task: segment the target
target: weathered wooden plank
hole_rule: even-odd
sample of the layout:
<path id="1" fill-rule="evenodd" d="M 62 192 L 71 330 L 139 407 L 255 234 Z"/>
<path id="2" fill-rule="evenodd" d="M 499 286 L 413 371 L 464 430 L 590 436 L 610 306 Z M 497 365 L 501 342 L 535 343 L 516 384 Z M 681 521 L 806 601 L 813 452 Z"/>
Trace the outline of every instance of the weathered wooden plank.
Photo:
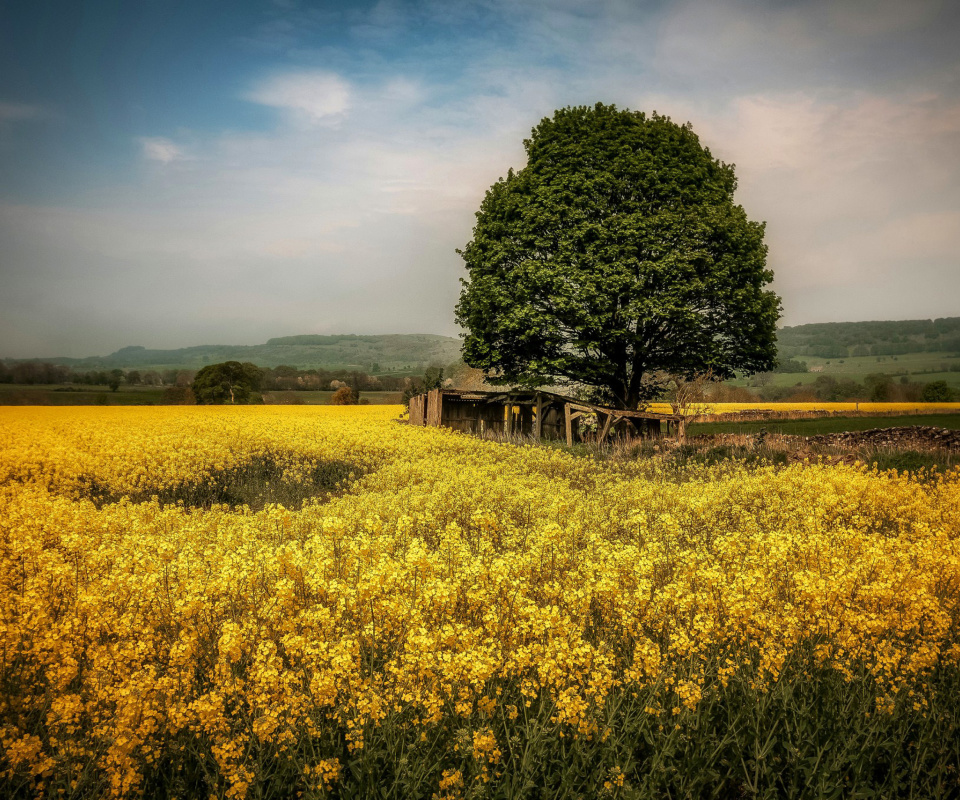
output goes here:
<path id="1" fill-rule="evenodd" d="M 410 398 L 409 407 L 409 424 L 419 426 L 424 425 L 424 395 L 418 395 Z"/>
<path id="2" fill-rule="evenodd" d="M 605 441 L 614 419 L 615 414 L 607 413 L 599 437 L 599 442 Z"/>
<path id="3" fill-rule="evenodd" d="M 687 424 L 678 415 L 610 408 L 592 404 L 544 391 L 503 391 L 493 392 L 446 390 L 435 389 L 410 400 L 410 424 L 436 427 L 444 425 L 455 429 L 480 433 L 495 431 L 503 433 L 521 433 L 539 438 L 566 438 L 572 443 L 577 436 L 578 420 L 585 415 L 597 415 L 599 424 L 599 440 L 605 440 L 621 427 L 621 423 L 633 422 L 633 428 L 648 436 L 660 434 L 660 421 L 668 421 L 668 433 L 676 433 L 682 441 Z"/>
<path id="4" fill-rule="evenodd" d="M 426 426 L 440 427 L 442 419 L 442 392 L 438 389 L 429 390 L 427 397 Z"/>

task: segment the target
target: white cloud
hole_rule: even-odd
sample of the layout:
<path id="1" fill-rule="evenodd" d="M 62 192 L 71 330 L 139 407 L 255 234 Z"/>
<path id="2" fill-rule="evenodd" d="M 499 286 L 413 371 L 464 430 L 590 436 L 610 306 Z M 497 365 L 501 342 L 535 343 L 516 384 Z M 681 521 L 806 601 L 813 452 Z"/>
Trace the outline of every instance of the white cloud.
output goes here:
<path id="1" fill-rule="evenodd" d="M 156 161 L 165 164 L 184 159 L 185 155 L 181 148 L 169 139 L 162 137 L 140 137 L 138 140 L 141 144 L 143 156 L 149 160 Z"/>
<path id="2" fill-rule="evenodd" d="M 231 308 L 214 337 L 222 342 L 310 330 L 456 332 L 452 314 L 463 272 L 454 248 L 465 245 L 485 190 L 501 175 L 524 164 L 522 141 L 542 118 L 561 106 L 608 102 L 688 120 L 716 157 L 737 164 L 738 198 L 751 218 L 767 220 L 770 263 L 791 324 L 817 319 L 898 316 L 955 313 L 960 202 L 960 107 L 948 75 L 893 59 L 884 78 L 866 80 L 862 58 L 900 43 L 893 0 L 882 0 L 877 19 L 859 22 L 853 12 L 858 0 L 757 6 L 738 0 L 678 3 L 656 8 L 629 0 L 480 0 L 453 5 L 439 0 L 404 3 L 387 0 L 366 11 L 343 12 L 361 27 L 345 28 L 343 48 L 317 46 L 309 39 L 322 24 L 312 11 L 276 19 L 270 52 L 300 63 L 248 85 L 243 99 L 280 112 L 272 129 L 207 135 L 189 131 L 139 140 L 145 158 L 164 165 L 187 160 L 189 168 L 142 170 L 141 179 L 98 191 L 96 201 L 57 209 L 0 207 L 0 240 L 17 248 L 18 286 L 26 294 L 46 274 L 52 295 L 73 278 L 86 300 L 88 317 L 112 319 L 107 303 L 138 310 L 128 329 L 137 332 L 114 343 L 190 344 L 199 341 L 200 320 L 212 319 L 208 307 Z M 0 106 L 0 118 L 28 119 L 34 107 Z M 920 0 L 924 11 L 909 14 L 903 23 L 914 32 L 933 6 Z M 346 24 L 335 12 L 324 13 L 322 25 Z"/>
<path id="3" fill-rule="evenodd" d="M 299 71 L 274 76 L 259 83 L 246 95 L 246 99 L 267 106 L 284 110 L 313 123 L 329 121 L 346 113 L 350 108 L 351 91 L 348 83 L 334 73 L 323 71 Z"/>

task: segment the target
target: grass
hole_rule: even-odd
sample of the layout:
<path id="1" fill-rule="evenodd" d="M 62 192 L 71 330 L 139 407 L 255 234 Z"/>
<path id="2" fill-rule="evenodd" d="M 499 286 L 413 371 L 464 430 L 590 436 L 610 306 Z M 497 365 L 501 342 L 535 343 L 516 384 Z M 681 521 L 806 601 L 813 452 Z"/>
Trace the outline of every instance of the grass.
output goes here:
<path id="1" fill-rule="evenodd" d="M 695 423 L 689 426 L 688 432 L 691 436 L 730 433 L 754 434 L 764 430 L 772 434 L 809 436 L 850 431 L 860 431 L 878 428 L 886 428 L 908 426 L 926 426 L 956 429 L 960 429 L 960 414 L 948 414 L 930 414 L 872 417 L 865 416 L 847 417 L 833 416 L 809 419 L 787 420 L 758 420 L 752 421 Z"/>
<path id="2" fill-rule="evenodd" d="M 806 442 L 789 437 L 815 435 L 915 425 L 960 429 L 960 414 L 898 416 L 896 417 L 836 417 L 802 420 L 708 423 L 691 426 L 689 443 L 679 445 L 672 439 L 623 439 L 600 445 L 590 442 L 579 442 L 568 448 L 563 441 L 544 440 L 538 443 L 528 437 L 486 437 L 522 445 L 556 448 L 580 457 L 609 461 L 631 462 L 656 459 L 682 477 L 685 467 L 696 464 L 711 466 L 726 463 L 738 463 L 753 467 L 768 465 L 783 466 L 804 461 L 834 463 L 857 461 L 880 471 L 896 470 L 902 472 L 937 474 L 960 468 L 960 452 L 937 449 L 924 450 L 896 447 L 878 447 L 873 445 L 845 446 Z"/>
<path id="3" fill-rule="evenodd" d="M 111 391 L 108 386 L 75 386 L 0 384 L 0 405 L 150 405 L 159 403 L 166 387 L 121 386 L 116 393 Z"/>
<path id="4" fill-rule="evenodd" d="M 960 362 L 960 354 L 922 352 L 895 356 L 875 356 L 847 357 L 843 359 L 827 359 L 808 356 L 799 356 L 795 359 L 805 362 L 809 368 L 822 367 L 823 372 L 793 373 L 775 373 L 769 376 L 770 384 L 778 387 L 803 386 L 811 384 L 821 375 L 837 378 L 847 378 L 862 382 L 866 374 L 883 373 L 897 378 L 904 375 L 911 380 L 926 383 L 942 379 L 955 389 L 960 389 L 960 371 L 955 371 Z M 751 378 L 742 378 L 730 381 L 730 385 L 755 388 L 755 380 Z"/>

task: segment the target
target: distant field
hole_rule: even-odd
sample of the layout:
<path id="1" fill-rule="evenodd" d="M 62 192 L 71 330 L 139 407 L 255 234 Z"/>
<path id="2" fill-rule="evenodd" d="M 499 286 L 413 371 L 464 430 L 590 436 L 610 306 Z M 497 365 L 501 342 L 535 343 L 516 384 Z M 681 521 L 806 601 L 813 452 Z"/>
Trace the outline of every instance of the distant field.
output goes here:
<path id="1" fill-rule="evenodd" d="M 295 392 L 264 392 L 264 399 L 266 404 L 286 404 L 329 405 L 333 392 L 329 391 L 299 391 Z M 368 391 L 360 394 L 361 401 L 365 400 L 374 405 L 396 405 L 402 402 L 403 393 L 383 391 L 378 392 Z"/>
<path id="2" fill-rule="evenodd" d="M 68 387 L 52 385 L 34 385 L 0 384 L 0 405 L 149 405 L 158 403 L 166 387 L 134 387 L 122 386 L 114 393 L 106 386 L 88 386 Z"/>
<path id="3" fill-rule="evenodd" d="M 797 356 L 796 360 L 803 361 L 809 368 L 822 367 L 821 372 L 795 373 L 774 373 L 769 376 L 770 384 L 780 387 L 811 384 L 821 375 L 851 379 L 861 382 L 869 374 L 882 373 L 897 377 L 905 376 L 912 381 L 928 382 L 943 380 L 953 387 L 960 389 L 960 370 L 955 369 L 960 365 L 960 354 L 923 352 L 894 356 L 875 356 L 849 357 L 842 359 L 827 359 L 810 356 Z M 729 382 L 736 386 L 748 387 L 757 385 L 754 378 L 742 378 Z"/>
<path id="4" fill-rule="evenodd" d="M 727 433 L 753 434 L 763 429 L 770 433 L 808 436 L 849 431 L 859 431 L 877 428 L 888 428 L 915 425 L 956 429 L 960 429 L 960 413 L 943 413 L 941 414 L 914 414 L 899 416 L 871 417 L 867 416 L 849 417 L 838 416 L 813 419 L 789 420 L 755 420 L 739 422 L 709 423 L 695 423 L 690 426 L 689 432 L 691 436 Z"/>
<path id="5" fill-rule="evenodd" d="M 50 385 L 32 385 L 0 384 L 0 405 L 151 405 L 162 404 L 163 394 L 168 387 L 121 386 L 115 393 L 106 386 L 69 387 Z M 334 392 L 328 391 L 312 392 L 265 392 L 264 396 L 267 404 L 290 404 L 327 405 Z M 361 399 L 375 405 L 400 403 L 403 395 L 399 392 L 361 392 Z"/>

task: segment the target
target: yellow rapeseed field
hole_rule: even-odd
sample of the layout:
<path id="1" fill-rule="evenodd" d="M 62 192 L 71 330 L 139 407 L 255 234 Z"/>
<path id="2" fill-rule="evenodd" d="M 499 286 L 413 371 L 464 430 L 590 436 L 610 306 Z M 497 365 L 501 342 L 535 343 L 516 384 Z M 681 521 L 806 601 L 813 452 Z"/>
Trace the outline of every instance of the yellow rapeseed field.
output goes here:
<path id="1" fill-rule="evenodd" d="M 629 797 L 658 764 L 637 761 L 640 744 L 613 744 L 627 722 L 676 747 L 692 747 L 693 731 L 717 728 L 728 738 L 742 730 L 707 714 L 735 690 L 752 699 L 728 710 L 753 714 L 786 686 L 835 685 L 838 705 L 861 720 L 940 714 L 943 674 L 957 675 L 960 653 L 960 478 L 880 474 L 858 466 L 700 467 L 669 474 L 655 462 L 615 464 L 574 457 L 559 449 L 498 444 L 446 431 L 398 424 L 399 407 L 293 407 L 9 408 L 0 410 L 0 790 L 4 796 L 337 796 L 341 786 L 378 786 L 368 796 L 429 797 L 529 796 L 506 782 L 548 763 L 536 748 L 554 748 L 556 770 L 581 770 L 602 794 Z M 160 501 L 265 457 L 280 465 L 284 482 L 302 481 L 324 462 L 341 461 L 353 469 L 335 496 L 297 508 L 192 507 Z M 594 764 L 576 754 L 602 747 L 606 762 Z M 746 774 L 763 758 L 742 750 Z"/>

